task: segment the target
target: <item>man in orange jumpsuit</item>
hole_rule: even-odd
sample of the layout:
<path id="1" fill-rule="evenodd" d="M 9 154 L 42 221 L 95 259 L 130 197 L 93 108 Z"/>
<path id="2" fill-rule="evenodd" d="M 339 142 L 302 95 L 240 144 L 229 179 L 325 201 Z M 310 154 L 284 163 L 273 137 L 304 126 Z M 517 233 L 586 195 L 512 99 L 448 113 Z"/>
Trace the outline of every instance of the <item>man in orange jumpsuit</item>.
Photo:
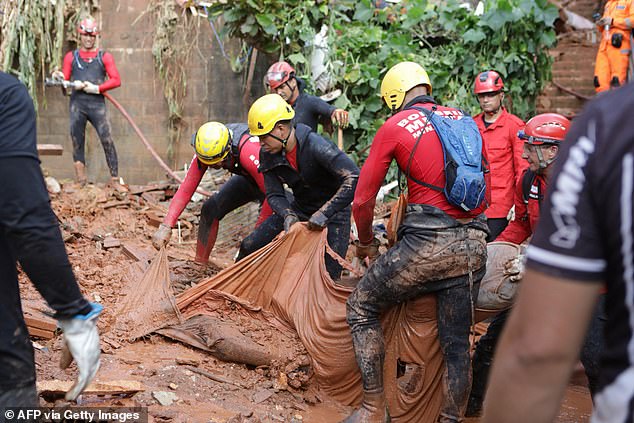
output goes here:
<path id="1" fill-rule="evenodd" d="M 632 0 L 607 0 L 602 17 L 597 23 L 602 37 L 596 59 L 594 82 L 595 89 L 597 93 L 621 86 L 626 82 L 631 48 L 630 36 L 634 19 L 634 9 Z"/>

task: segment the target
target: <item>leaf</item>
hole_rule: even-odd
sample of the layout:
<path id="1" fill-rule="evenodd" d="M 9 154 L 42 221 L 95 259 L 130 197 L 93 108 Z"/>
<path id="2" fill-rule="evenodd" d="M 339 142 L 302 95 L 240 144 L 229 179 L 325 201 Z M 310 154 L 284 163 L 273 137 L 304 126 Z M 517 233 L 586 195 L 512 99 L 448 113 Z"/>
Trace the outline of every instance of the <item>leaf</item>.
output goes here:
<path id="1" fill-rule="evenodd" d="M 476 44 L 485 39 L 486 37 L 485 33 L 483 31 L 475 29 L 470 29 L 464 33 L 462 37 L 465 42 L 469 42 L 475 44 Z"/>
<path id="2" fill-rule="evenodd" d="M 287 57 L 287 61 L 293 64 L 307 64 L 308 62 L 302 53 L 293 53 Z"/>
<path id="3" fill-rule="evenodd" d="M 262 28 L 266 34 L 273 35 L 277 34 L 278 30 L 274 23 L 275 16 L 270 14 L 257 14 L 255 17 L 257 22 Z"/>
<path id="4" fill-rule="evenodd" d="M 357 6 L 354 14 L 353 19 L 358 21 L 365 22 L 369 21 L 374 15 L 374 9 L 371 5 L 369 1 L 364 0 L 357 3 Z"/>

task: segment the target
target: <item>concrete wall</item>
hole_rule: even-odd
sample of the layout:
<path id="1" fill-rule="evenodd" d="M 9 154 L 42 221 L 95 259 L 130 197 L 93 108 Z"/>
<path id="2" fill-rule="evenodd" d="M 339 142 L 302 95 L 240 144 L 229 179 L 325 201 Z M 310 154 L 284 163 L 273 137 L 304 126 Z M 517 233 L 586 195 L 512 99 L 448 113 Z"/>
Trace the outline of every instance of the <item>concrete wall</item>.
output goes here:
<path id="1" fill-rule="evenodd" d="M 109 92 L 127 111 L 148 140 L 165 161 L 167 156 L 168 138 L 167 130 L 168 108 L 162 92 L 162 85 L 152 57 L 152 40 L 155 22 L 153 14 L 147 12 L 132 26 L 133 22 L 146 10 L 147 2 L 143 0 L 101 0 L 101 13 L 95 15 L 101 23 L 100 47 L 113 55 L 121 76 L 122 86 Z M 199 33 L 198 46 L 193 49 L 187 71 L 187 94 L 185 102 L 183 128 L 174 152 L 172 167 L 180 168 L 191 160 L 192 152 L 189 142 L 192 133 L 203 123 L 210 120 L 225 122 L 246 121 L 246 109 L 243 103 L 243 88 L 246 72 L 233 73 L 228 59 L 224 58 L 207 20 L 199 17 Z M 60 157 L 42 157 L 43 168 L 53 176 L 60 178 L 73 177 L 72 158 L 72 147 L 69 134 L 68 98 L 62 96 L 59 88 L 47 88 L 40 96 L 40 106 L 38 120 L 38 142 L 64 145 L 64 154 Z M 119 160 L 120 175 L 129 183 L 140 184 L 163 178 L 164 173 L 143 145 L 128 122 L 110 103 L 108 109 Z M 101 145 L 94 129 L 88 123 L 86 153 L 89 181 L 107 182 L 109 175 Z M 268 64 L 266 56 L 259 55 L 251 96 L 252 100 L 263 94 L 262 75 Z M 225 50 L 231 52 L 240 47 L 236 41 L 223 40 Z M 69 44 L 66 51 L 76 47 Z"/>

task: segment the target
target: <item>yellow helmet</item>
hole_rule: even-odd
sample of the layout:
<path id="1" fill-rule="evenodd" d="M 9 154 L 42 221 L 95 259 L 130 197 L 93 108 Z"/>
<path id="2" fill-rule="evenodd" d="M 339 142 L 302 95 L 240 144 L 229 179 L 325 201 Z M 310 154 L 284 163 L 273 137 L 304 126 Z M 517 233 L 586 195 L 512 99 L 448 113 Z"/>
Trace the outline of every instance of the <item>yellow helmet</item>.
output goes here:
<path id="1" fill-rule="evenodd" d="M 192 144 L 198 158 L 203 164 L 210 165 L 214 165 L 222 161 L 228 154 L 230 150 L 232 135 L 231 131 L 223 124 L 219 122 L 207 122 L 200 127 L 192 139 Z"/>
<path id="2" fill-rule="evenodd" d="M 272 131 L 276 123 L 282 121 L 291 120 L 296 115 L 293 109 L 279 94 L 267 94 L 255 101 L 249 110 L 248 115 L 248 121 L 249 131 L 252 136 L 259 136 L 267 134 Z"/>
<path id="3" fill-rule="evenodd" d="M 415 86 L 422 85 L 428 86 L 429 94 L 431 94 L 432 86 L 428 75 L 422 66 L 413 62 L 401 62 L 390 68 L 384 77 L 381 84 L 381 95 L 388 107 L 393 111 L 399 109 L 402 105 L 406 93 Z"/>

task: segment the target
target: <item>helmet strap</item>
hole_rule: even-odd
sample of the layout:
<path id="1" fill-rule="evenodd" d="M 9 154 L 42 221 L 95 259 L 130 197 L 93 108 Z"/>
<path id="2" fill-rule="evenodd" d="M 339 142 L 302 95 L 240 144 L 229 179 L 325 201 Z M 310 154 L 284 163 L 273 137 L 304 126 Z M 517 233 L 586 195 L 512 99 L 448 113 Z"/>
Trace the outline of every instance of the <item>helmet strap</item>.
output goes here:
<path id="1" fill-rule="evenodd" d="M 297 98 L 294 98 L 292 97 L 295 97 L 295 93 L 298 89 L 297 80 L 293 77 L 291 78 L 290 78 L 286 81 L 283 83 L 290 89 L 291 93 L 290 98 L 292 98 L 293 98 L 292 102 L 291 101 L 289 98 L 289 104 L 293 105 Z M 289 82 L 291 81 L 291 79 L 295 80 L 295 87 L 292 87 Z"/>
<path id="2" fill-rule="evenodd" d="M 282 151 L 284 155 L 285 154 L 288 141 L 292 133 L 292 128 L 291 128 L 288 133 L 288 135 L 284 138 L 277 137 L 277 136 L 271 133 L 268 134 L 268 135 L 281 143 L 283 147 Z"/>
<path id="3" fill-rule="evenodd" d="M 551 164 L 555 161 L 557 156 L 554 156 L 553 158 L 546 160 L 543 155 L 542 149 L 543 145 L 541 146 L 535 146 L 536 154 L 538 158 L 539 162 L 539 169 L 538 173 L 543 173 L 544 168 L 545 169 Z"/>

